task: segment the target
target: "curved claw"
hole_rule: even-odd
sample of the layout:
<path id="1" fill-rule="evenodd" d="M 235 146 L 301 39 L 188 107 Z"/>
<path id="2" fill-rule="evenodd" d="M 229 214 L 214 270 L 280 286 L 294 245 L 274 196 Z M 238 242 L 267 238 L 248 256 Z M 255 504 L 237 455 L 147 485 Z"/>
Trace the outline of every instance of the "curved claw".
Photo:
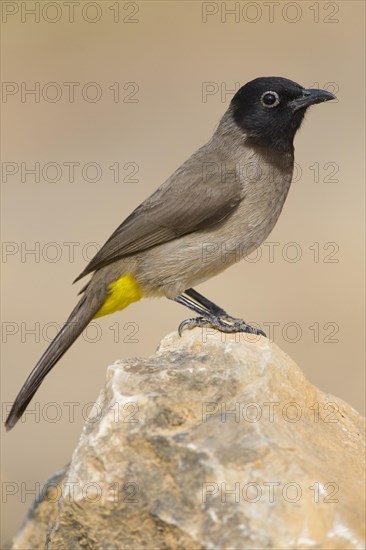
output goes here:
<path id="1" fill-rule="evenodd" d="M 234 325 L 233 325 L 237 332 L 241 332 L 258 335 L 263 335 L 261 336 L 267 337 L 265 333 L 260 329 L 247 324 L 245 321 L 241 321 L 234 323 Z"/>
<path id="2" fill-rule="evenodd" d="M 187 325 L 189 321 L 189 319 L 186 319 L 181 322 L 178 327 L 178 333 L 181 338 L 182 334 L 182 333 L 184 329 Z"/>
<path id="3" fill-rule="evenodd" d="M 182 333 L 184 329 L 189 329 L 194 328 L 195 324 L 194 322 L 194 318 L 189 318 L 191 319 L 186 319 L 181 322 L 178 327 L 178 333 L 181 338 L 182 334 Z"/>
<path id="4" fill-rule="evenodd" d="M 178 332 L 179 336 L 181 336 L 184 329 L 189 329 L 189 330 L 193 328 L 207 326 L 211 326 L 212 324 L 209 320 L 204 318 L 205 317 L 196 317 L 194 318 L 190 318 L 185 320 L 181 322 L 178 328 Z"/>

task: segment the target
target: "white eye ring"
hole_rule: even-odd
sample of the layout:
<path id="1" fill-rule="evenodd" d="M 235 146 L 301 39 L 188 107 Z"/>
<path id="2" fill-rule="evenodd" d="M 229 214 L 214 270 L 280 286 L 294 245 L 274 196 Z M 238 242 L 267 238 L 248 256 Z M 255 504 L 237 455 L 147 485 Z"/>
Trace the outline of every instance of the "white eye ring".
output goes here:
<path id="1" fill-rule="evenodd" d="M 263 106 L 267 108 L 271 108 L 275 107 L 280 103 L 280 99 L 278 93 L 274 91 L 267 91 L 263 93 L 261 97 L 261 102 Z M 267 94 L 269 95 L 270 94 L 275 97 L 275 101 L 273 103 L 269 104 L 265 103 L 264 99 Z"/>

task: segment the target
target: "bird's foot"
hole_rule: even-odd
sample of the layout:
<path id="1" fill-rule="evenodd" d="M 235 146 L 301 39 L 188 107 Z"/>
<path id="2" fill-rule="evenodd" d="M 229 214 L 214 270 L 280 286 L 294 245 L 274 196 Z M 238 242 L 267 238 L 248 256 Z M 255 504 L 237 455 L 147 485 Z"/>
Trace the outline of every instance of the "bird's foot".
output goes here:
<path id="1" fill-rule="evenodd" d="M 247 324 L 244 320 L 235 318 L 225 313 L 222 317 L 208 316 L 210 317 L 198 317 L 187 319 L 181 322 L 178 328 L 179 335 L 181 336 L 184 329 L 191 329 L 197 327 L 210 327 L 225 333 L 237 333 L 239 332 L 265 336 L 266 338 L 266 334 L 262 330 Z"/>

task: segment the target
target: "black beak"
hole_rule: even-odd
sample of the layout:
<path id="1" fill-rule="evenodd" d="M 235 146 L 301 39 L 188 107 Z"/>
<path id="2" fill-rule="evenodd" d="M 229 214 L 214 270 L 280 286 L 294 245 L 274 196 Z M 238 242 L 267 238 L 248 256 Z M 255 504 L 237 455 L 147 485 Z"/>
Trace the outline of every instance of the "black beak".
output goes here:
<path id="1" fill-rule="evenodd" d="M 292 101 L 291 104 L 294 112 L 300 109 L 308 107 L 312 105 L 336 99 L 336 96 L 328 91 L 319 89 L 303 89 L 302 96 Z"/>

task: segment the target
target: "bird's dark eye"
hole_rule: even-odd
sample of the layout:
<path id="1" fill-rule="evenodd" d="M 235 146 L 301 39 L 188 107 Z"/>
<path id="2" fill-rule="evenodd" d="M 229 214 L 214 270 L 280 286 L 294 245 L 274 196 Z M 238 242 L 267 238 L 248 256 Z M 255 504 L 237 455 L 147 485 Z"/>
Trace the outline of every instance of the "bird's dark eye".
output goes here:
<path id="1" fill-rule="evenodd" d="M 276 92 L 272 91 L 268 91 L 261 95 L 261 101 L 262 105 L 268 108 L 272 108 L 277 106 L 280 102 L 280 100 L 279 96 Z"/>

